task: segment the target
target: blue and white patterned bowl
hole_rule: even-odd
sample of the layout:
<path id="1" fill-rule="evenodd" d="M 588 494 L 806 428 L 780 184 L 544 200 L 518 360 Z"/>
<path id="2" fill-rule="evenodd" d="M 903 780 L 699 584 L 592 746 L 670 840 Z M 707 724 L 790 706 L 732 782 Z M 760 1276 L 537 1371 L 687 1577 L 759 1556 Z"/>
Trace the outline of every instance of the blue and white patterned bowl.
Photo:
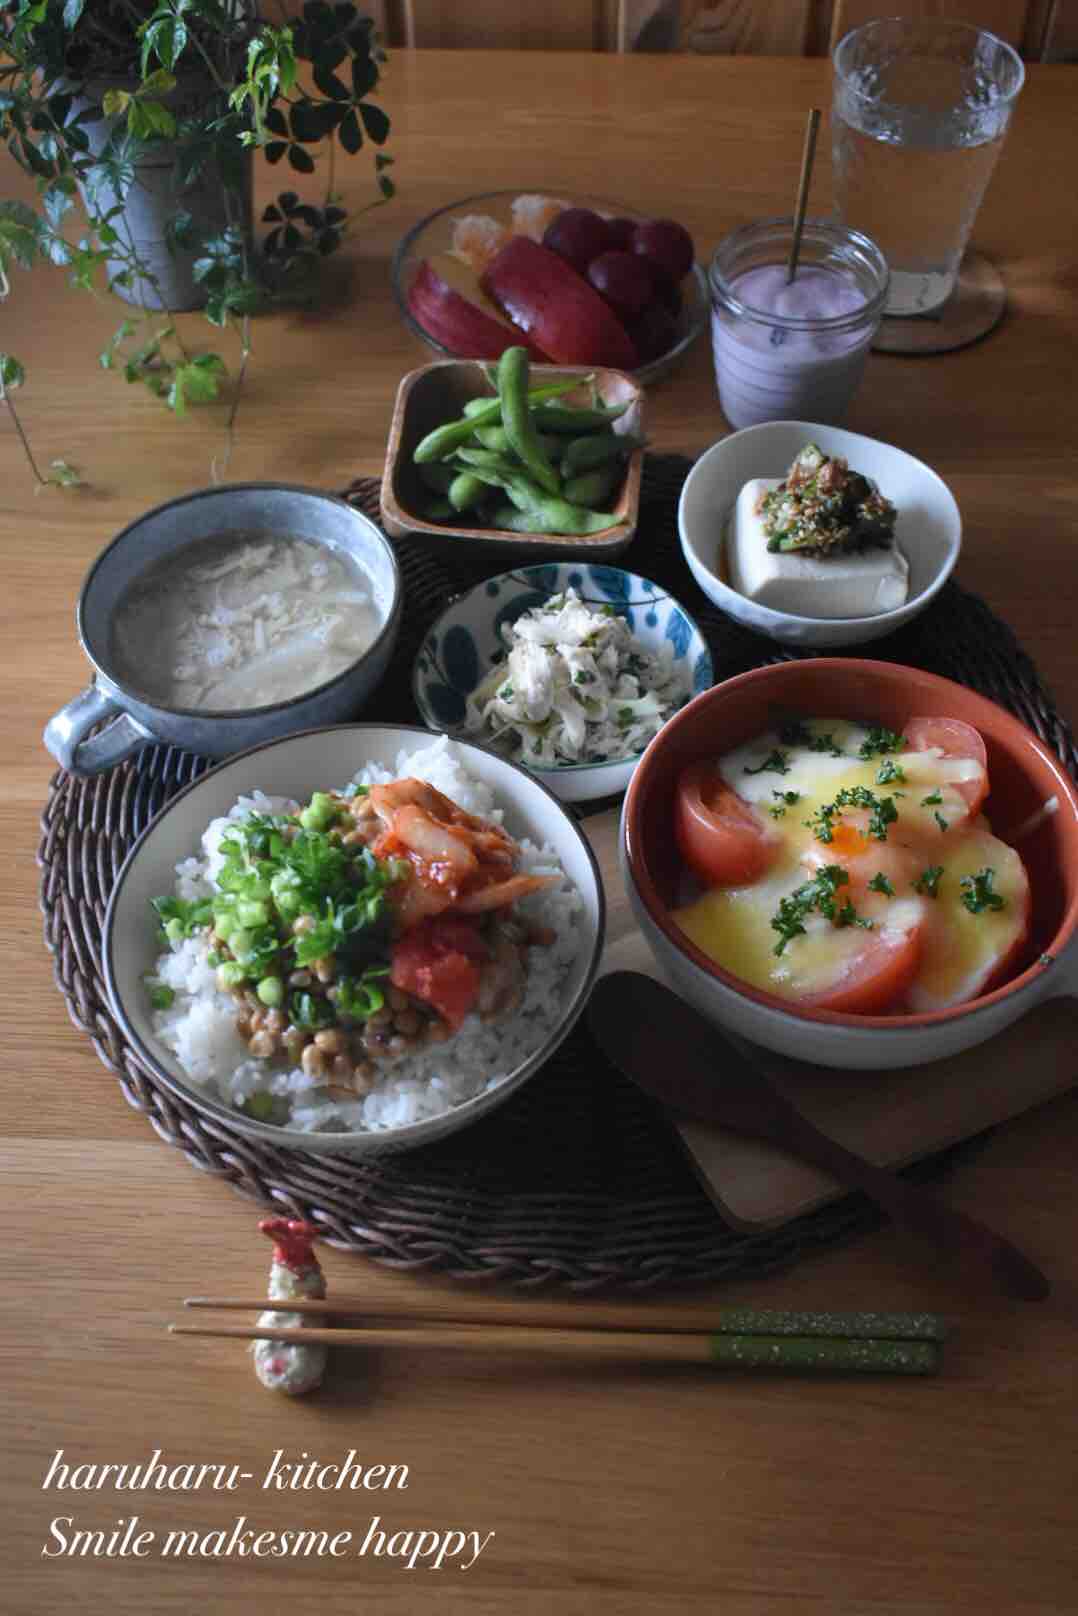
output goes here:
<path id="1" fill-rule="evenodd" d="M 699 627 L 676 599 L 650 580 L 612 566 L 566 562 L 521 567 L 487 580 L 454 600 L 436 622 L 422 645 L 413 670 L 413 693 L 421 718 L 430 728 L 464 737 L 466 699 L 505 652 L 500 627 L 572 586 L 588 604 L 613 606 L 643 646 L 653 652 L 666 642 L 674 647 L 675 660 L 685 666 L 689 699 L 715 683 L 711 657 Z M 564 801 L 579 801 L 617 794 L 625 789 L 641 754 L 617 761 L 543 767 L 523 764 Z"/>

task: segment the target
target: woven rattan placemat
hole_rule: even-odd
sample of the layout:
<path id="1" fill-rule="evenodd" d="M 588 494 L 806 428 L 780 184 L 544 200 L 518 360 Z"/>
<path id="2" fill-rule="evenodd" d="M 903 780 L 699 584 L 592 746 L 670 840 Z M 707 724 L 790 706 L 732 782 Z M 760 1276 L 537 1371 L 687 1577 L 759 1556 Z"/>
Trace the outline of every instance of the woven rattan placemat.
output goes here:
<path id="1" fill-rule="evenodd" d="M 879 1223 L 878 1213 L 859 1197 L 849 1197 L 773 1231 L 745 1236 L 727 1228 L 695 1180 L 672 1130 L 644 1097 L 608 1065 L 581 1022 L 542 1071 L 489 1117 L 436 1146 L 371 1162 L 352 1163 L 254 1144 L 174 1098 L 136 1058 L 111 1013 L 100 964 L 100 930 L 114 877 L 137 835 L 177 790 L 208 767 L 206 760 L 159 746 L 103 776 L 83 780 L 59 771 L 50 784 L 39 851 L 45 935 L 71 1018 L 90 1038 L 130 1104 L 194 1165 L 264 1204 L 316 1223 L 330 1243 L 396 1268 L 439 1271 L 457 1279 L 537 1287 L 638 1291 L 768 1272 Z M 964 683 L 1018 714 L 1078 774 L 1074 740 L 1012 632 L 978 599 L 951 582 L 921 619 L 872 647 L 872 655 L 925 668 Z M 637 537 L 623 558 L 626 566 L 666 586 L 695 614 L 711 644 L 717 680 L 786 655 L 724 618 L 695 587 L 678 550 L 675 504 L 690 463 L 674 456 L 647 459 Z M 407 590 L 403 629 L 390 671 L 367 713 L 383 721 L 416 722 L 410 691 L 410 669 L 425 632 L 450 595 L 500 569 L 474 562 L 449 567 L 443 558 L 404 542 L 397 546 Z M 346 497 L 377 521 L 379 484 L 365 478 Z M 970 1147 L 968 1143 L 911 1169 L 914 1176 L 938 1176 Z"/>

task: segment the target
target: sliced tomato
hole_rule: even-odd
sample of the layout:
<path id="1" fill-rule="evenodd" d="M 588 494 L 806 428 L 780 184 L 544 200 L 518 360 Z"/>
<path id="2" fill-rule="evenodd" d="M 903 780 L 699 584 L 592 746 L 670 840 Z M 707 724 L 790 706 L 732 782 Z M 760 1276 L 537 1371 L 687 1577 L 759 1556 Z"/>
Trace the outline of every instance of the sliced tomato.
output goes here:
<path id="1" fill-rule="evenodd" d="M 967 801 L 971 819 L 978 811 L 988 791 L 987 755 L 982 737 L 974 727 L 956 719 L 939 717 L 918 717 L 909 721 L 903 728 L 910 750 L 921 752 L 937 749 L 947 758 L 971 760 L 979 765 L 981 772 L 977 778 L 952 782 L 953 789 Z"/>
<path id="2" fill-rule="evenodd" d="M 865 934 L 864 945 L 839 983 L 823 992 L 804 996 L 797 1001 L 808 1007 L 850 1014 L 874 1015 L 900 1011 L 917 971 L 921 946 L 921 927 L 915 926 L 904 932 L 882 930 Z"/>
<path id="3" fill-rule="evenodd" d="M 692 870 L 703 881 L 716 886 L 739 886 L 752 884 L 768 870 L 781 845 L 781 840 L 752 805 L 740 797 L 723 779 L 715 764 L 704 761 L 688 766 L 679 777 L 675 795 L 674 828 L 679 851 Z"/>
<path id="4" fill-rule="evenodd" d="M 429 1003 L 455 1031 L 478 1000 L 481 966 L 490 956 L 475 924 L 455 916 L 438 916 L 410 929 L 397 940 L 392 949 L 390 979 L 393 985 Z"/>

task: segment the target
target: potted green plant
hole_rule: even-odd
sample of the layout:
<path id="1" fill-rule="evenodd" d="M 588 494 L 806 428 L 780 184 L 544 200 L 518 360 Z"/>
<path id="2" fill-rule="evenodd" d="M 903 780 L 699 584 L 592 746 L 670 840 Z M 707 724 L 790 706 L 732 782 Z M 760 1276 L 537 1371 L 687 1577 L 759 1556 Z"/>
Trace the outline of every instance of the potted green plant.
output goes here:
<path id="1" fill-rule="evenodd" d="M 211 324 L 238 330 L 240 357 L 232 413 L 250 352 L 250 316 L 274 302 L 309 295 L 318 262 L 339 247 L 350 219 L 336 191 L 337 154 L 356 155 L 367 143 L 374 147 L 375 206 L 394 195 L 384 147 L 391 121 L 374 99 L 385 57 L 373 24 L 348 1 L 308 0 L 296 18 L 264 19 L 254 0 L 17 0 L 0 8 L 0 136 L 15 162 L 35 180 L 36 204 L 0 199 L 0 299 L 10 293 L 12 268 L 51 262 L 79 288 L 111 291 L 133 306 L 101 356 L 102 366 L 148 387 L 177 413 L 218 397 L 229 371 L 219 352 L 191 350 L 171 318 L 178 310 L 201 306 Z M 251 218 L 251 161 L 259 151 L 269 164 L 287 164 L 302 177 L 322 169 L 322 195 L 314 204 L 287 189 L 262 214 L 269 233 L 256 245 Z M 17 357 L 0 353 L 0 400 L 12 408 L 11 392 L 25 377 Z"/>

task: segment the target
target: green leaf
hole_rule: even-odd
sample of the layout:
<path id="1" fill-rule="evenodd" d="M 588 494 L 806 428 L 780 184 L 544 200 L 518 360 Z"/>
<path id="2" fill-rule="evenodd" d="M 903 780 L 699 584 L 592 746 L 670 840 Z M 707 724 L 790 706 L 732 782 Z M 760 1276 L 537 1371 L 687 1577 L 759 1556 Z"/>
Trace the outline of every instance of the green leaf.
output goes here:
<path id="1" fill-rule="evenodd" d="M 353 155 L 359 151 L 363 142 L 363 136 L 354 111 L 351 111 L 341 123 L 338 130 L 338 137 L 342 146 L 346 152 Z"/>
<path id="2" fill-rule="evenodd" d="M 313 158 L 299 145 L 293 144 L 288 147 L 288 159 L 292 168 L 301 173 L 312 173 L 316 170 Z"/>
<path id="3" fill-rule="evenodd" d="M 181 249 L 193 249 L 197 241 L 197 234 L 195 221 L 191 213 L 181 209 L 165 224 L 165 240 L 170 252 L 174 254 Z"/>
<path id="4" fill-rule="evenodd" d="M 102 109 L 106 117 L 112 118 L 124 115 L 131 106 L 133 98 L 130 93 L 117 88 L 113 88 L 106 91 L 102 99 Z"/>
<path id="5" fill-rule="evenodd" d="M 351 94 L 341 79 L 334 73 L 321 66 L 316 64 L 313 69 L 313 79 L 318 89 L 331 100 L 348 102 L 352 99 Z"/>
<path id="6" fill-rule="evenodd" d="M 129 110 L 128 121 L 132 132 L 137 138 L 148 139 L 156 137 L 169 138 L 176 133 L 176 121 L 170 110 L 161 102 L 141 100 L 133 103 Z"/>
<path id="7" fill-rule="evenodd" d="M 307 142 L 316 142 L 325 138 L 342 119 L 344 112 L 336 103 L 299 102 L 290 109 L 291 134 L 294 139 Z"/>
<path id="8" fill-rule="evenodd" d="M 55 458 L 50 463 L 50 474 L 46 481 L 46 485 L 62 487 L 70 487 L 81 486 L 84 480 L 76 467 L 60 458 Z"/>
<path id="9" fill-rule="evenodd" d="M 5 390 L 11 390 L 23 385 L 25 378 L 25 371 L 23 365 L 13 355 L 0 353 L 0 386 Z"/>
<path id="10" fill-rule="evenodd" d="M 73 30 L 76 26 L 84 10 L 85 0 L 65 0 L 63 12 L 63 21 L 66 29 Z"/>
<path id="11" fill-rule="evenodd" d="M 379 79 L 378 67 L 368 57 L 357 55 L 352 58 L 351 69 L 354 98 L 360 101 L 375 88 Z"/>
<path id="12" fill-rule="evenodd" d="M 376 105 L 365 103 L 358 108 L 368 137 L 376 144 L 380 145 L 384 143 L 390 131 L 390 120 L 384 111 Z"/>
<path id="13" fill-rule="evenodd" d="M 30 268 L 39 252 L 41 245 L 41 225 L 38 217 L 30 207 L 20 201 L 0 201 L 0 270 L 5 269 L 12 261 L 23 268 Z"/>

